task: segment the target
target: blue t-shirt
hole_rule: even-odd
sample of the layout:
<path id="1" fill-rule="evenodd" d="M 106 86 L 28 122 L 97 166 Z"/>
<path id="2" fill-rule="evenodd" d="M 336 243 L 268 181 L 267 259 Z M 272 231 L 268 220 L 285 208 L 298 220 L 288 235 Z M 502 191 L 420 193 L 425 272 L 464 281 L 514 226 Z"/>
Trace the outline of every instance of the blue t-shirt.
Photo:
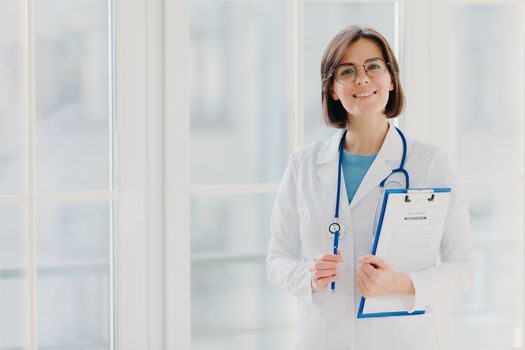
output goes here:
<path id="1" fill-rule="evenodd" d="M 348 201 L 350 204 L 361 182 L 365 175 L 375 158 L 376 158 L 377 154 L 367 155 L 356 155 L 343 149 L 342 162 L 342 167 L 346 189 L 347 191 Z"/>

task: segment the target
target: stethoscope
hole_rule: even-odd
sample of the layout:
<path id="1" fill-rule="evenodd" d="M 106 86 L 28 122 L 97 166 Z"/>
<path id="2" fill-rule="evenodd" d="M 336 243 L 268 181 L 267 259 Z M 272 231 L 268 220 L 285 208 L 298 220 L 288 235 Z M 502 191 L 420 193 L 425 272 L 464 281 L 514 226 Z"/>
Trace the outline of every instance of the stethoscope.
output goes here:
<path id="1" fill-rule="evenodd" d="M 334 236 L 333 249 L 333 254 L 337 254 L 338 245 L 341 232 L 341 226 L 339 222 L 340 193 L 341 183 L 342 164 L 343 146 L 347 130 L 345 130 L 340 141 L 338 150 L 339 154 L 338 161 L 337 187 L 336 196 L 336 204 L 334 217 L 334 221 L 328 227 L 329 232 Z M 409 174 L 404 168 L 407 151 L 407 143 L 404 135 L 401 130 L 395 127 L 401 138 L 403 146 L 403 152 L 401 161 L 399 167 L 395 169 L 386 177 L 380 182 L 381 191 L 389 177 L 396 173 L 402 173 L 405 178 L 405 190 L 409 190 Z M 335 282 L 332 282 L 331 290 L 335 290 Z"/>

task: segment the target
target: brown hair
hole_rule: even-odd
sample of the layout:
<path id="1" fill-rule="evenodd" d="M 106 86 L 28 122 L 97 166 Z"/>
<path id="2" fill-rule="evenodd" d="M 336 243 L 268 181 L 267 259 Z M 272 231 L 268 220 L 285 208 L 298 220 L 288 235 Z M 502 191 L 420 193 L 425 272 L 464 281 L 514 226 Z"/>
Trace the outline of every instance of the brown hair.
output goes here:
<path id="1" fill-rule="evenodd" d="M 387 66 L 394 87 L 393 91 L 389 91 L 389 98 L 384 111 L 387 118 L 393 118 L 399 115 L 402 111 L 404 106 L 405 100 L 399 76 L 399 67 L 393 51 L 385 38 L 376 30 L 369 28 L 363 28 L 356 26 L 349 26 L 337 34 L 330 42 L 324 51 L 321 63 L 322 99 L 323 119 L 327 125 L 338 128 L 345 128 L 347 125 L 347 113 L 341 102 L 333 99 L 331 93 L 334 80 L 334 72 L 335 68 L 340 62 L 347 48 L 352 44 L 362 38 L 371 40 L 377 44 L 381 49 L 384 58 L 386 62 L 391 63 Z"/>

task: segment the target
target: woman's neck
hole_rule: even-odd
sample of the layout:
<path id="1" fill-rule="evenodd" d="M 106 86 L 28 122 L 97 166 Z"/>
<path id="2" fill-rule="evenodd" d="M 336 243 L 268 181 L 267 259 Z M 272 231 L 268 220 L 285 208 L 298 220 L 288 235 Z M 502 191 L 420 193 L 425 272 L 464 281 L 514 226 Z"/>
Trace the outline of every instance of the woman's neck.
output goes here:
<path id="1" fill-rule="evenodd" d="M 368 155 L 378 153 L 386 136 L 389 126 L 387 119 L 384 115 L 377 117 L 349 117 L 348 127 L 348 131 L 345 138 L 344 149 L 354 154 L 361 155 Z"/>

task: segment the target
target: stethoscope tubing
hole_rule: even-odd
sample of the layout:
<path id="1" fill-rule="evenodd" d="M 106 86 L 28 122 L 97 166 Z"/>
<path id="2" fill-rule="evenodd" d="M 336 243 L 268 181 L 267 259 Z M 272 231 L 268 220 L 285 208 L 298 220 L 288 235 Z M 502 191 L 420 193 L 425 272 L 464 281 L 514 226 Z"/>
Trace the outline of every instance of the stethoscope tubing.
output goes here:
<path id="1" fill-rule="evenodd" d="M 340 235 L 339 215 L 340 201 L 341 176 L 342 170 L 342 163 L 343 147 L 347 130 L 345 130 L 340 141 L 338 151 L 338 167 L 337 180 L 336 203 L 333 223 L 329 225 L 329 232 L 334 235 L 333 254 L 336 255 L 337 253 Z M 409 190 L 409 175 L 405 168 L 404 169 L 407 152 L 407 143 L 404 135 L 399 128 L 395 127 L 402 141 L 403 147 L 402 159 L 398 168 L 391 171 L 391 173 L 380 182 L 380 188 L 383 189 L 385 183 L 389 177 L 398 172 L 403 174 L 405 178 L 405 190 Z M 335 282 L 331 282 L 331 289 L 333 293 L 335 290 Z M 331 232 L 331 227 L 336 227 L 335 232 Z"/>

